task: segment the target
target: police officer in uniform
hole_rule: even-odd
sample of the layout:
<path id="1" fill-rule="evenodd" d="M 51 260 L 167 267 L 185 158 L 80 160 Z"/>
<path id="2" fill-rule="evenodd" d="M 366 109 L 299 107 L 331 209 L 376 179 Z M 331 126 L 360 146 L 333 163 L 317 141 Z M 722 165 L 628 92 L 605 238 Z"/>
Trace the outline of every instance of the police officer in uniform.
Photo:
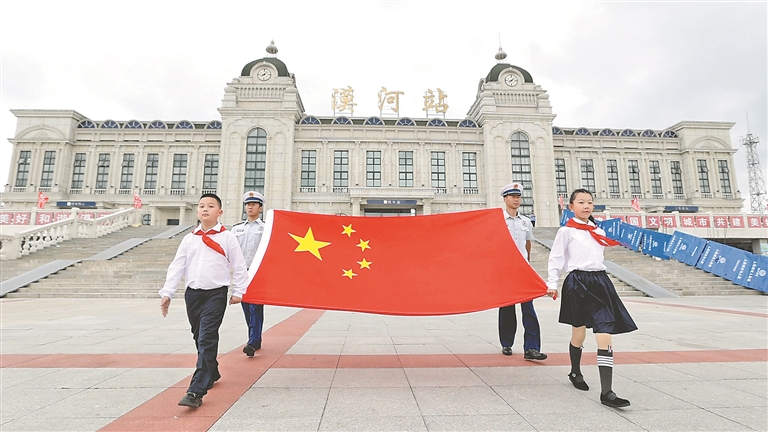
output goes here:
<path id="1" fill-rule="evenodd" d="M 250 191 L 243 194 L 243 201 L 245 205 L 247 220 L 237 223 L 231 228 L 238 240 L 247 266 L 250 267 L 261 240 L 265 225 L 260 216 L 263 210 L 264 197 L 260 192 Z M 241 302 L 248 328 L 248 341 L 242 351 L 249 357 L 253 357 L 256 351 L 261 348 L 264 313 L 264 305 Z"/>
<path id="2" fill-rule="evenodd" d="M 533 237 L 531 220 L 518 212 L 522 199 L 523 185 L 518 182 L 514 182 L 504 187 L 501 192 L 505 205 L 504 215 L 508 229 L 522 256 L 529 261 L 530 257 L 531 241 Z M 522 320 L 524 328 L 524 360 L 545 360 L 548 356 L 540 352 L 540 327 L 532 301 L 520 304 L 523 316 Z M 517 325 L 515 305 L 499 308 L 499 319 L 498 323 L 500 342 L 503 348 L 502 353 L 508 356 L 512 355 L 512 351 Z"/>

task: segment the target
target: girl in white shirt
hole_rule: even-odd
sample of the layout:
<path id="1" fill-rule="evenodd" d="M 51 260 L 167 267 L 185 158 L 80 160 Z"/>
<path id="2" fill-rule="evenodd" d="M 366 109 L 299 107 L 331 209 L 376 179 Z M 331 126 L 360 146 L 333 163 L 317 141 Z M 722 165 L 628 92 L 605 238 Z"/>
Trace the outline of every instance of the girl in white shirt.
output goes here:
<path id="1" fill-rule="evenodd" d="M 635 331 L 637 327 L 617 294 L 614 286 L 605 271 L 603 251 L 605 246 L 612 246 L 620 244 L 606 237 L 604 231 L 596 226 L 591 214 L 594 208 L 593 195 L 585 189 L 577 189 L 570 195 L 569 206 L 575 216 L 557 232 L 549 257 L 548 266 L 548 295 L 557 298 L 557 282 L 561 271 L 570 272 L 563 283 L 559 322 L 572 325 L 572 336 L 569 348 L 572 369 L 568 378 L 576 388 L 585 391 L 589 389 L 580 370 L 581 353 L 586 335 L 586 328 L 592 328 L 598 345 L 597 360 L 601 382 L 601 404 L 616 408 L 629 406 L 630 402 L 617 396 L 612 390 L 613 351 L 611 345 L 611 335 Z"/>

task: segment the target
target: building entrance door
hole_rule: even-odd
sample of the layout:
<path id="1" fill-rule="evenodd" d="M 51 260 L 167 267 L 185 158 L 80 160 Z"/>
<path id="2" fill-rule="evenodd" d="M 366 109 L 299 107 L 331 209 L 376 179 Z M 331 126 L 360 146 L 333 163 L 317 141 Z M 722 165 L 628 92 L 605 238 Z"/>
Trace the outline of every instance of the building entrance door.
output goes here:
<path id="1" fill-rule="evenodd" d="M 416 209 L 410 208 L 367 208 L 363 210 L 365 216 L 380 217 L 387 217 L 410 216 L 414 216 L 416 213 Z"/>

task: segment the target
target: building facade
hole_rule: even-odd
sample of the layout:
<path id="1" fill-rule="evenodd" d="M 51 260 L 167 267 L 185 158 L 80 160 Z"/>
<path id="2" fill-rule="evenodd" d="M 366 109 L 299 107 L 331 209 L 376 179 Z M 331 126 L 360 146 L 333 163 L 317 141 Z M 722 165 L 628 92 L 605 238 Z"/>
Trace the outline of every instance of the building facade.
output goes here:
<path id="1" fill-rule="evenodd" d="M 241 194 L 248 190 L 258 190 L 267 196 L 267 208 L 334 214 L 382 216 L 430 214 L 502 206 L 499 190 L 512 180 L 522 181 L 526 188 L 521 211 L 526 214 L 535 210 L 540 226 L 556 226 L 559 220 L 558 196 L 567 203 L 569 191 L 582 186 L 595 193 L 596 202 L 612 212 L 630 212 L 632 199 L 637 197 L 645 212 L 659 213 L 670 211 L 740 213 L 743 203 L 731 170 L 734 164 L 729 132 L 734 123 L 683 121 L 663 130 L 601 129 L 557 126 L 547 92 L 522 68 L 505 63 L 503 51 L 497 54 L 497 62 L 479 83 L 476 98 L 464 119 L 388 117 L 318 116 L 305 112 L 295 78 L 270 44 L 267 57 L 249 63 L 226 87 L 217 119 L 206 121 L 93 120 L 73 110 L 12 110 L 18 120 L 8 182 L 2 197 L 6 209 L 31 208 L 42 191 L 56 208 L 85 205 L 100 209 L 131 207 L 136 193 L 142 198 L 145 224 L 193 224 L 197 200 L 203 192 L 215 192 L 224 199 L 224 224 L 235 223 L 242 214 Z"/>

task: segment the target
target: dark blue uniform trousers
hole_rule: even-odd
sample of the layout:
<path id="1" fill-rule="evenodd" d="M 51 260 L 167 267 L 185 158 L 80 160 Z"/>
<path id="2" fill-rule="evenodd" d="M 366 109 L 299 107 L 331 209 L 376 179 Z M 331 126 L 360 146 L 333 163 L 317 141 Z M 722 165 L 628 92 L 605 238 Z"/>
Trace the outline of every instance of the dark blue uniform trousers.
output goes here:
<path id="1" fill-rule="evenodd" d="M 541 341 L 540 338 L 540 326 L 533 305 L 533 301 L 520 304 L 522 312 L 522 321 L 524 328 L 524 350 L 533 349 L 540 350 Z M 499 308 L 499 325 L 498 323 L 500 343 L 502 347 L 513 347 L 517 326 L 517 322 L 515 305 L 511 305 L 505 307 Z"/>
<path id="2" fill-rule="evenodd" d="M 219 288 L 209 290 L 193 289 L 188 288 L 185 292 L 185 300 L 188 318 L 196 345 L 198 353 L 196 368 L 187 392 L 193 392 L 201 396 L 206 394 L 208 390 L 220 376 L 217 359 L 219 338 L 219 328 L 222 323 L 227 303 L 228 287 L 224 286 Z"/>
<path id="3" fill-rule="evenodd" d="M 248 340 L 247 344 L 257 348 L 261 342 L 264 317 L 264 305 L 258 304 L 253 304 L 241 302 L 246 322 L 248 326 Z"/>

